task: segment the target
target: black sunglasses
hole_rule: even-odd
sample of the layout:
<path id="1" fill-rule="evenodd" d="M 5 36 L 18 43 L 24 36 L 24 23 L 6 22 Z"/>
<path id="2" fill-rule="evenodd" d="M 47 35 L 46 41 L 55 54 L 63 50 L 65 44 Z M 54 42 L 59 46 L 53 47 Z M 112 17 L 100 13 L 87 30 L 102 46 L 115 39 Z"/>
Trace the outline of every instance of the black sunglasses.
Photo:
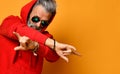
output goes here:
<path id="1" fill-rule="evenodd" d="M 41 21 L 41 25 L 44 27 L 48 26 L 49 24 L 49 22 L 44 20 L 39 20 L 41 19 L 37 16 L 33 16 L 31 20 L 33 21 L 31 22 L 38 23 L 40 21 Z"/>

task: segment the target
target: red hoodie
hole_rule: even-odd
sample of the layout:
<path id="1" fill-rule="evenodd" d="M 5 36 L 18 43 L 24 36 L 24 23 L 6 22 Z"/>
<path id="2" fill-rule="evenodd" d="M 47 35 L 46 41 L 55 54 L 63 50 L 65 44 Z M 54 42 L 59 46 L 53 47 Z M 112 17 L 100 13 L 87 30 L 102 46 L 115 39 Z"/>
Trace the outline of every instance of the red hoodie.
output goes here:
<path id="1" fill-rule="evenodd" d="M 36 30 L 33 29 L 27 26 L 27 18 L 29 13 L 33 6 L 36 2 L 38 0 L 33 0 L 27 4 L 22 8 L 21 13 L 21 18 L 17 16 L 14 16 L 12 15 L 6 18 L 2 23 L 0 27 L 0 74 L 41 74 L 43 63 L 44 56 L 48 61 L 53 62 L 57 60 L 58 60 L 59 56 L 53 51 L 51 49 L 44 45 L 45 41 L 48 37 L 52 38 L 52 34 L 51 36 L 47 31 L 45 31 L 41 33 Z M 14 31 L 19 33 L 20 35 L 29 37 L 31 39 L 35 41 L 39 42 L 40 47 L 37 52 L 38 56 L 34 56 L 32 52 L 30 51 L 15 51 L 14 48 L 19 45 L 18 39 L 17 38 L 13 33 Z"/>

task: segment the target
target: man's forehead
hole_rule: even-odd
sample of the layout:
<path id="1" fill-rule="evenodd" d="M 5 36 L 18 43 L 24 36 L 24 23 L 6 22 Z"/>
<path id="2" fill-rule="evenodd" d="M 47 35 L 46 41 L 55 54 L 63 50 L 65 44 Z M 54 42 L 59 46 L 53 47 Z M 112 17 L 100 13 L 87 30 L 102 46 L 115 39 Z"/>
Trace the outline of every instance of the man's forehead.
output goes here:
<path id="1" fill-rule="evenodd" d="M 51 15 L 51 13 L 47 12 L 45 8 L 41 5 L 38 5 L 34 7 L 33 10 L 33 14 L 42 18 L 49 18 Z"/>

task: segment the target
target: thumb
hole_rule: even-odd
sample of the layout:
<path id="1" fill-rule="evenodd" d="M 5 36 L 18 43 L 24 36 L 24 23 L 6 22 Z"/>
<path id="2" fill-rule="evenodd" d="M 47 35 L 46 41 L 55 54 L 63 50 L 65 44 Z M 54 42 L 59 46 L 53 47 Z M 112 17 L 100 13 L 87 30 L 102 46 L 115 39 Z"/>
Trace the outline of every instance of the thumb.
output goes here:
<path id="1" fill-rule="evenodd" d="M 24 50 L 25 48 L 21 46 L 18 46 L 14 48 L 15 51 L 20 50 Z"/>
<path id="2" fill-rule="evenodd" d="M 60 56 L 59 54 L 60 57 L 68 63 L 69 61 L 69 59 L 65 56 L 61 54 Z"/>
<path id="3" fill-rule="evenodd" d="M 12 33 L 19 39 L 21 38 L 19 37 L 21 37 L 19 33 L 15 32 Z"/>

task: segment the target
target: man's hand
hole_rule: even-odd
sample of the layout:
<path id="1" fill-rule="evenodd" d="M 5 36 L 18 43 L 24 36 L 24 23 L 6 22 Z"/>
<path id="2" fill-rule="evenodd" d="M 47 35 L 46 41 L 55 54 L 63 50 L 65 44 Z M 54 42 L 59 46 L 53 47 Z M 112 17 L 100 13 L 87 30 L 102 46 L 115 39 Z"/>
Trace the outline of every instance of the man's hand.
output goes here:
<path id="1" fill-rule="evenodd" d="M 77 51 L 76 53 L 76 48 L 75 47 L 70 45 L 57 42 L 56 41 L 56 46 L 55 50 L 58 55 L 67 62 L 69 62 L 69 59 L 67 57 L 68 55 L 73 54 L 80 56 L 78 55 L 80 55 Z"/>
<path id="2" fill-rule="evenodd" d="M 27 49 L 34 50 L 37 46 L 38 48 L 38 43 L 34 41 L 33 41 L 28 37 L 24 36 L 20 36 L 20 34 L 16 32 L 13 32 L 14 36 L 15 34 L 18 39 L 20 43 L 20 46 L 15 47 L 14 50 L 29 50 Z"/>
<path id="3" fill-rule="evenodd" d="M 61 43 L 56 41 L 54 43 L 54 40 L 49 38 L 48 38 L 45 43 L 45 45 L 51 48 L 52 49 L 53 49 L 55 45 L 55 49 L 54 49 L 59 56 L 64 60 L 67 62 L 69 62 L 68 57 L 67 59 L 67 55 L 73 54 L 77 55 L 81 55 L 76 51 L 76 48 L 74 46 L 66 44 Z"/>

